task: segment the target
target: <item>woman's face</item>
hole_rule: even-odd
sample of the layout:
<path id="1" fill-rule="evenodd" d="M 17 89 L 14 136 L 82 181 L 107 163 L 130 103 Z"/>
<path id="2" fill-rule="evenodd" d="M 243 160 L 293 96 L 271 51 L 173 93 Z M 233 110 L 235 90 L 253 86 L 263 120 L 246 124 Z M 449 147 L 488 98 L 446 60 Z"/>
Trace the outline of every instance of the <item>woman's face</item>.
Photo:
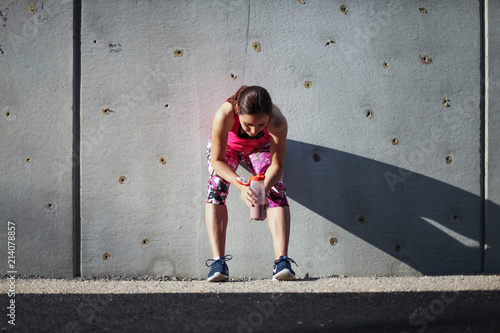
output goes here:
<path id="1" fill-rule="evenodd" d="M 263 130 L 269 120 L 269 116 L 265 114 L 257 114 L 253 115 L 239 115 L 239 118 L 242 129 L 250 136 L 252 137 L 256 136 L 259 132 Z"/>

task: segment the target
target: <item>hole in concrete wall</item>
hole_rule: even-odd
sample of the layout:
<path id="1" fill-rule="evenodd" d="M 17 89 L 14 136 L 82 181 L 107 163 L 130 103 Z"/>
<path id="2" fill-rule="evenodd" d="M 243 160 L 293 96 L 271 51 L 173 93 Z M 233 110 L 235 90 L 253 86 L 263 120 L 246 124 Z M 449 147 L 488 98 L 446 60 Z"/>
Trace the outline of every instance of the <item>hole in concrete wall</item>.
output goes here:
<path id="1" fill-rule="evenodd" d="M 422 64 L 427 65 L 432 63 L 432 58 L 429 57 L 425 54 L 419 54 L 419 62 Z"/>
<path id="2" fill-rule="evenodd" d="M 237 76 L 232 73 L 231 72 L 230 77 L 234 80 L 238 79 L 237 78 Z"/>
<path id="3" fill-rule="evenodd" d="M 141 242 L 143 245 L 147 245 L 149 243 L 149 239 L 147 238 L 142 238 Z"/>
<path id="4" fill-rule="evenodd" d="M 166 161 L 165 156 L 164 158 L 163 156 L 159 158 L 160 163 L 162 164 L 166 164 Z"/>
<path id="5" fill-rule="evenodd" d="M 304 83 L 304 87 L 308 89 L 312 87 L 312 82 L 310 81 L 305 81 Z"/>
<path id="6" fill-rule="evenodd" d="M 365 109 L 364 114 L 367 117 L 365 118 L 372 119 L 373 117 L 373 111 L 372 111 L 369 109 Z"/>
<path id="7" fill-rule="evenodd" d="M 383 67 L 386 68 L 389 66 L 387 62 L 384 61 L 382 64 Z"/>
<path id="8" fill-rule="evenodd" d="M 391 142 L 393 145 L 398 145 L 399 141 L 397 138 L 393 138 L 392 137 Z"/>
<path id="9" fill-rule="evenodd" d="M 346 15 L 348 11 L 345 5 L 341 5 L 340 7 L 340 11 L 344 14 Z"/>
<path id="10" fill-rule="evenodd" d="M 168 108 L 169 106 L 169 104 L 165 104 L 165 108 Z"/>
<path id="11" fill-rule="evenodd" d="M 96 44 L 99 42 L 97 40 L 93 40 L 93 43 Z"/>
<path id="12" fill-rule="evenodd" d="M 442 105 L 445 107 L 450 107 L 449 103 L 449 99 L 448 98 L 444 98 L 442 101 Z"/>
<path id="13" fill-rule="evenodd" d="M 335 246 L 338 242 L 338 239 L 333 237 L 329 240 L 331 246 Z"/>
<path id="14" fill-rule="evenodd" d="M 11 115 L 10 111 L 6 110 L 4 113 L 5 116 L 7 117 L 11 117 Z"/>
<path id="15" fill-rule="evenodd" d="M 252 44 L 252 48 L 257 52 L 261 52 L 261 45 L 257 42 L 253 42 Z"/>
<path id="16" fill-rule="evenodd" d="M 399 252 L 403 249 L 402 248 L 400 244 L 396 244 L 394 247 L 395 252 Z"/>
<path id="17" fill-rule="evenodd" d="M 110 109 L 108 108 L 102 108 L 102 113 L 105 115 L 109 115 L 110 111 Z"/>
<path id="18" fill-rule="evenodd" d="M 446 155 L 448 156 L 445 156 L 445 160 L 447 164 L 453 163 L 452 162 L 452 157 L 450 155 Z"/>
<path id="19" fill-rule="evenodd" d="M 316 162 L 318 162 L 322 159 L 321 158 L 318 154 L 314 154 L 313 156 L 313 160 Z"/>
<path id="20" fill-rule="evenodd" d="M 33 3 L 29 4 L 28 9 L 28 10 L 30 13 L 34 14 L 38 11 L 35 7 L 35 5 L 36 4 Z"/>
<path id="21" fill-rule="evenodd" d="M 28 158 L 27 156 L 25 160 L 26 162 L 27 163 L 31 163 L 32 161 L 32 159 L 29 155 Z"/>
<path id="22" fill-rule="evenodd" d="M 420 9 L 419 7 L 419 12 L 422 13 L 427 13 L 427 10 L 425 8 L 421 7 Z"/>
<path id="23" fill-rule="evenodd" d="M 173 53 L 175 57 L 182 57 L 184 53 L 185 52 L 181 49 L 182 50 L 177 49 L 173 51 Z"/>
<path id="24" fill-rule="evenodd" d="M 103 260 L 109 260 L 111 258 L 111 254 L 107 252 L 104 252 L 102 256 Z"/>
<path id="25" fill-rule="evenodd" d="M 126 176 L 120 175 L 122 176 L 119 176 L 118 182 L 121 184 L 124 184 L 127 180 Z"/>
<path id="26" fill-rule="evenodd" d="M 362 224 L 364 223 L 366 219 L 364 215 L 358 215 L 357 218 L 357 222 Z"/>
<path id="27" fill-rule="evenodd" d="M 55 205 L 51 202 L 48 202 L 44 204 L 44 208 L 47 210 L 51 211 L 55 209 Z"/>

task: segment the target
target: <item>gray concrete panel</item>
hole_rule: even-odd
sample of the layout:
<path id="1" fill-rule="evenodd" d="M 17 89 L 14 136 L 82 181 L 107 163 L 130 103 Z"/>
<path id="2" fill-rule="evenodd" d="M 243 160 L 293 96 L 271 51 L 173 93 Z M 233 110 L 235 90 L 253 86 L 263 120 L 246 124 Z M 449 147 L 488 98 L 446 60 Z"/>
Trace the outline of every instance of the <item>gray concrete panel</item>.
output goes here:
<path id="1" fill-rule="evenodd" d="M 499 144 L 500 140 L 500 97 L 498 93 L 500 90 L 500 57 L 498 53 L 500 49 L 500 3 L 497 1 L 486 1 L 486 12 L 487 18 L 486 27 L 487 33 L 486 38 L 487 44 L 486 57 L 486 89 L 487 93 L 486 104 L 486 113 L 485 136 L 486 146 L 485 150 L 486 154 L 486 167 L 485 194 L 486 200 L 485 229 L 485 271 L 489 273 L 496 273 L 500 272 L 500 148 Z"/>
<path id="2" fill-rule="evenodd" d="M 198 106 L 195 102 L 195 64 L 193 58 L 193 41 L 182 32 L 188 27 L 195 25 L 194 6 L 186 2 L 167 5 L 162 2 L 125 2 L 118 7 L 113 3 L 83 2 L 82 55 L 82 269 L 83 275 L 104 274 L 141 275 L 150 274 L 189 275 L 199 264 L 197 235 L 203 212 L 200 205 L 201 162 L 199 137 L 191 134 L 199 131 Z M 182 56 L 174 56 L 175 49 L 182 50 Z M 109 108 L 109 112 L 103 112 L 103 108 Z"/>
<path id="3" fill-rule="evenodd" d="M 82 17 L 82 274 L 205 276 L 208 271 L 202 262 L 211 255 L 204 223 L 204 199 L 207 180 L 205 150 L 214 112 L 242 83 L 265 86 L 290 123 L 285 175 L 291 204 L 292 226 L 290 254 L 299 264 L 298 275 L 394 275 L 474 273 L 481 272 L 481 136 L 480 10 L 478 1 L 463 0 L 447 3 L 379 2 L 350 2 L 342 13 L 339 2 L 253 1 L 119 2 L 84 1 Z M 227 252 L 236 258 L 229 263 L 232 276 L 270 277 L 274 257 L 267 223 L 248 221 L 248 211 L 235 190 L 230 190 Z"/>
<path id="4" fill-rule="evenodd" d="M 72 80 L 73 2 L 67 0 L 35 1 L 36 2 L 4 1 L 0 4 L 0 70 L 2 77 L 0 84 L 0 204 L 1 229 L 0 233 L 1 275 L 13 270 L 20 274 L 68 277 L 73 275 L 72 202 L 72 95 Z M 8 231 L 8 226 L 15 227 Z"/>

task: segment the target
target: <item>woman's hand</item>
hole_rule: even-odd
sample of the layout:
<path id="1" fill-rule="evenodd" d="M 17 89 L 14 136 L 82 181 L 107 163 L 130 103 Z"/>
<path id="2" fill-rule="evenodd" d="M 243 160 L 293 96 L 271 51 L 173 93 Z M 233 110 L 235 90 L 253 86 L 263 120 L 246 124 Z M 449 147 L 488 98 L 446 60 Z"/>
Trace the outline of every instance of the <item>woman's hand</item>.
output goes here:
<path id="1" fill-rule="evenodd" d="M 255 196 L 253 192 L 251 190 L 249 186 L 242 185 L 240 186 L 241 194 L 241 198 L 249 208 L 253 207 L 256 202 Z"/>

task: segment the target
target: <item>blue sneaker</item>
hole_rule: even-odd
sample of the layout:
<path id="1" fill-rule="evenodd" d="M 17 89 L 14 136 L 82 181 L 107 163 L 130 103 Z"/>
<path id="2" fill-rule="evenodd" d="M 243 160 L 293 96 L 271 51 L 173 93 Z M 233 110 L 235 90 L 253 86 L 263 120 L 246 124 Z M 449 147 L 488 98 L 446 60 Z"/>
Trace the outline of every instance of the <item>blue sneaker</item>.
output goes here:
<path id="1" fill-rule="evenodd" d="M 287 281 L 296 280 L 295 273 L 292 269 L 291 267 L 291 263 L 289 262 L 293 262 L 298 268 L 298 266 L 294 260 L 286 256 L 280 256 L 280 258 L 274 262 L 273 275 L 273 276 L 272 280 L 279 281 Z"/>
<path id="2" fill-rule="evenodd" d="M 229 270 L 226 261 L 232 260 L 232 255 L 225 255 L 224 257 L 220 257 L 216 260 L 214 259 L 210 259 L 206 260 L 205 266 L 210 267 L 210 271 L 208 275 L 207 282 L 221 282 L 225 281 L 229 279 Z M 207 263 L 211 261 L 213 262 L 210 265 Z"/>

